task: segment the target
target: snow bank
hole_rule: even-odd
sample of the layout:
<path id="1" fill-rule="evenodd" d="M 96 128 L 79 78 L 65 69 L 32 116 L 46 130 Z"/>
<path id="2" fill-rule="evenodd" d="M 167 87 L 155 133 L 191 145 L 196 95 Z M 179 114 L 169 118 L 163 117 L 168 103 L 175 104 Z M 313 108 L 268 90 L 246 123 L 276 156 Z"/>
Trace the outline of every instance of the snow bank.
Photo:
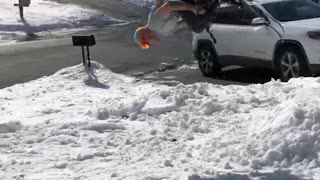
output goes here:
<path id="1" fill-rule="evenodd" d="M 171 87 L 142 82 L 130 77 L 115 74 L 99 63 L 93 63 L 92 69 L 87 69 L 80 65 L 63 69 L 51 76 L 0 90 L 0 124 L 4 127 L 11 122 L 21 122 L 18 128 L 0 133 L 1 142 L 0 155 L 0 176 L 6 179 L 23 175 L 26 179 L 58 179 L 69 178 L 78 179 L 187 179 L 191 180 L 250 179 L 320 179 L 320 78 L 304 78 L 291 80 L 287 83 L 274 81 L 264 84 L 256 84 L 248 86 L 225 86 L 202 83 L 175 86 Z"/>
<path id="2" fill-rule="evenodd" d="M 69 4 L 61 4 L 50 1 L 40 0 L 32 0 L 29 7 L 24 8 L 24 12 L 25 22 L 20 19 L 18 7 L 12 6 L 19 1 L 5 0 L 0 0 L 0 39 L 2 43 L 6 40 L 16 40 L 26 35 L 30 38 L 40 36 L 54 36 L 70 34 L 76 31 L 95 28 L 99 28 L 118 23 L 123 23 L 123 21 L 109 17 L 96 10 L 88 9 L 75 5 Z"/>

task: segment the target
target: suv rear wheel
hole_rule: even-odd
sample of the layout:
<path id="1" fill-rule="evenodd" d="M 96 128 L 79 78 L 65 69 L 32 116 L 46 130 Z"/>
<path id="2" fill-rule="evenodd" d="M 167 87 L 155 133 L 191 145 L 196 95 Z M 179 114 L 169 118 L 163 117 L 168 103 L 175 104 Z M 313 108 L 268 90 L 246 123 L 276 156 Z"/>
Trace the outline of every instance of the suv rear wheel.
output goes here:
<path id="1" fill-rule="evenodd" d="M 202 45 L 201 45 L 198 50 L 199 55 L 198 64 L 199 62 L 199 67 L 203 75 L 204 76 L 209 77 L 213 77 L 221 73 L 221 66 L 218 61 L 217 58 L 217 57 L 212 48 L 212 47 L 207 44 L 205 45 L 206 44 Z"/>
<path id="2" fill-rule="evenodd" d="M 284 50 L 280 54 L 277 59 L 277 68 L 281 81 L 287 81 L 291 78 L 295 78 L 303 76 L 307 76 L 309 75 L 308 70 L 306 63 L 306 61 L 302 54 L 296 49 L 294 48 L 288 48 Z"/>

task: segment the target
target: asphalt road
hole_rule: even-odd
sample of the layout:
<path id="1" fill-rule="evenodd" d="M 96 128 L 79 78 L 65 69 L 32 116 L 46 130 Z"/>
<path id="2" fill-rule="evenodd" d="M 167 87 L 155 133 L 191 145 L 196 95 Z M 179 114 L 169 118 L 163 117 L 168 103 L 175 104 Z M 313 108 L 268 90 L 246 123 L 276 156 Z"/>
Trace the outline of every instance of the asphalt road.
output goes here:
<path id="1" fill-rule="evenodd" d="M 133 43 L 133 33 L 136 27 L 142 24 L 146 21 L 147 9 L 125 3 L 118 0 L 55 0 L 61 3 L 74 3 L 94 8 L 114 17 L 124 19 L 132 22 L 128 25 L 108 27 L 102 29 L 84 33 L 87 34 L 94 34 L 96 37 L 97 45 L 91 48 L 91 54 L 92 60 L 99 62 L 103 64 L 114 72 L 133 75 L 140 74 L 142 79 L 147 79 L 157 81 L 168 80 L 167 76 L 174 77 L 178 81 L 187 84 L 201 81 L 227 85 L 230 84 L 244 84 L 262 82 L 270 80 L 268 72 L 256 81 L 246 80 L 254 76 L 254 74 L 248 74 L 241 77 L 245 72 L 237 70 L 226 71 L 222 76 L 217 79 L 213 79 L 203 78 L 201 74 L 198 70 L 182 71 L 172 70 L 158 73 L 151 78 L 146 77 L 148 74 L 157 72 L 162 62 L 181 64 L 193 62 L 191 47 L 191 40 L 192 36 L 191 32 L 186 31 L 182 31 L 172 36 L 163 38 L 158 46 L 149 50 L 142 50 Z M 2 88 L 36 79 L 46 75 L 50 75 L 59 70 L 65 67 L 80 64 L 82 61 L 81 51 L 79 47 L 73 47 L 71 43 L 71 38 L 61 38 L 61 39 L 26 42 L 13 45 L 0 47 L 0 88 Z M 173 61 L 177 58 L 184 60 L 182 61 Z M 259 69 L 257 72 L 262 73 Z"/>

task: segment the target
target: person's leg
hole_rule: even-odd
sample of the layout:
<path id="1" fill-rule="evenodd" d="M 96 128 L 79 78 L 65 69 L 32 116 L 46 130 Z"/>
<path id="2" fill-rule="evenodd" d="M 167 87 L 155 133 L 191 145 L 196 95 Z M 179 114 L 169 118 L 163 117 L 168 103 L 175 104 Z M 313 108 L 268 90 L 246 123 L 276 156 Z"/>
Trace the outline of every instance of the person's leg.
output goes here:
<path id="1" fill-rule="evenodd" d="M 181 19 L 182 20 L 178 21 L 178 29 L 183 29 L 188 27 L 189 26 L 185 23 L 187 22 L 185 22 Z"/>
<path id="2" fill-rule="evenodd" d="M 197 0 L 197 3 L 196 0 L 180 0 L 186 2 L 193 4 L 198 3 L 200 3 L 197 5 L 202 5 L 203 7 L 206 11 L 206 13 L 201 15 L 196 15 L 196 14 L 185 11 L 183 11 L 177 12 L 188 26 L 193 32 L 199 33 L 203 31 L 211 24 L 214 17 L 214 12 L 215 8 L 219 5 L 219 1 L 217 0 Z"/>
<path id="3" fill-rule="evenodd" d="M 157 9 L 154 13 L 155 14 L 165 18 L 169 16 L 174 12 L 178 12 L 183 11 L 189 12 L 195 14 L 199 11 L 199 6 L 186 3 L 187 2 L 179 1 L 168 1 L 162 5 L 158 8 Z"/>

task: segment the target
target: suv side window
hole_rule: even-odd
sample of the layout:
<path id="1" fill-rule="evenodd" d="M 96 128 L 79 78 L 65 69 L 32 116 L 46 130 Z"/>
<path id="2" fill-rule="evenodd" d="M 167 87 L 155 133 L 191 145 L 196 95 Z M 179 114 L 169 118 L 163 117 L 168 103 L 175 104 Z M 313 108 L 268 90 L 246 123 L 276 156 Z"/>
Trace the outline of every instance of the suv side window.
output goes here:
<path id="1" fill-rule="evenodd" d="M 243 25 L 251 25 L 252 20 L 257 17 L 263 17 L 261 10 L 256 7 L 252 5 L 251 4 L 250 8 L 246 6 L 245 6 L 241 9 L 241 13 L 240 24 Z"/>
<path id="2" fill-rule="evenodd" d="M 216 17 L 213 23 L 223 24 L 238 25 L 250 25 L 252 20 L 257 17 L 259 17 L 263 16 L 261 10 L 255 6 L 251 5 L 250 8 L 246 6 L 243 7 L 235 5 L 230 6 L 220 7 L 216 9 Z"/>
<path id="3" fill-rule="evenodd" d="M 224 6 L 226 7 L 221 7 L 217 8 L 215 13 L 216 17 L 213 23 L 223 24 L 238 25 L 240 24 L 240 20 L 241 10 L 240 6 Z"/>

